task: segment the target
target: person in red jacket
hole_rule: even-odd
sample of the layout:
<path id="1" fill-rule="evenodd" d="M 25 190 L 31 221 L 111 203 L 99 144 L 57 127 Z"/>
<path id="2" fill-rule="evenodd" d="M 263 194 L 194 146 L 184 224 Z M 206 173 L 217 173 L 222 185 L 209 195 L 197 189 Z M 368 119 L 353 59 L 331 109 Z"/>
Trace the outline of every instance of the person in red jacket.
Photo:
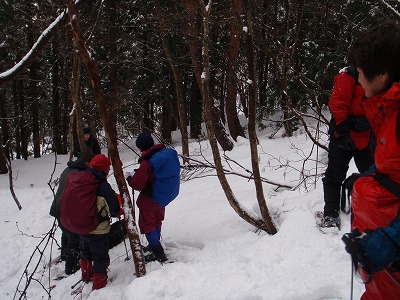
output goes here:
<path id="1" fill-rule="evenodd" d="M 142 153 L 139 159 L 140 166 L 133 175 L 126 178 L 129 185 L 140 192 L 136 202 L 139 209 L 139 221 L 138 223 L 141 233 L 145 235 L 148 242 L 148 249 L 151 253 L 145 256 L 145 261 L 152 261 L 157 260 L 160 262 L 164 262 L 168 260 L 166 256 L 162 245 L 160 241 L 162 221 L 164 220 L 165 212 L 165 207 L 160 205 L 155 202 L 152 196 L 152 184 L 154 180 L 154 176 L 152 168 L 150 164 L 150 159 L 153 154 L 166 146 L 162 144 L 155 144 L 153 139 L 149 131 L 144 131 L 139 134 L 136 141 L 136 145 Z"/>
<path id="2" fill-rule="evenodd" d="M 366 116 L 370 123 L 376 142 L 376 146 L 374 154 L 375 168 L 371 168 L 369 172 L 355 181 L 352 194 L 352 210 L 353 214 L 352 227 L 353 231 L 343 236 L 346 251 L 351 254 L 353 262 L 365 281 L 365 291 L 361 298 L 363 300 L 379 300 L 400 299 L 400 219 L 399 215 L 400 203 L 400 88 L 399 82 L 400 78 L 400 26 L 392 21 L 387 21 L 365 32 L 352 46 L 349 57 L 359 74 L 359 81 L 365 91 L 366 98 L 362 100 L 361 104 Z"/>
<path id="3" fill-rule="evenodd" d="M 373 163 L 373 158 L 371 150 L 369 146 L 370 136 L 370 125 L 364 116 L 363 112 L 360 105 L 361 100 L 364 95 L 364 90 L 357 80 L 357 73 L 354 67 L 346 67 L 339 72 L 334 79 L 334 86 L 329 103 L 329 107 L 332 117 L 329 128 L 330 140 L 329 144 L 328 165 L 323 179 L 324 199 L 324 215 L 321 224 L 322 230 L 340 229 L 340 197 L 341 185 L 346 178 L 346 174 L 352 157 L 360 173 L 366 171 Z"/>

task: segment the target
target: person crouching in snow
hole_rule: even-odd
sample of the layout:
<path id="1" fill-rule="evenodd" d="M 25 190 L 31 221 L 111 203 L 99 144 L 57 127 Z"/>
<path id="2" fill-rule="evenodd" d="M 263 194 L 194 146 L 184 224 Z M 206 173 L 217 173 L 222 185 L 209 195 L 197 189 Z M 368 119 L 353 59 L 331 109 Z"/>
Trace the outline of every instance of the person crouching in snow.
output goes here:
<path id="1" fill-rule="evenodd" d="M 145 256 L 145 261 L 152 261 L 157 260 L 160 262 L 164 262 L 168 260 L 160 241 L 162 221 L 164 220 L 165 212 L 165 208 L 156 203 L 152 197 L 152 183 L 154 180 L 154 176 L 150 161 L 151 156 L 158 151 L 166 147 L 162 144 L 154 145 L 154 141 L 149 131 L 144 131 L 139 134 L 136 141 L 136 145 L 142 153 L 139 159 L 140 166 L 133 175 L 126 178 L 129 185 L 136 190 L 141 191 L 136 202 L 139 209 L 139 228 L 142 234 L 145 234 L 151 254 Z"/>
<path id="2" fill-rule="evenodd" d="M 110 170 L 111 161 L 103 154 L 98 154 L 91 160 L 90 165 L 91 169 L 89 171 L 96 176 L 99 181 L 97 192 L 97 199 L 98 225 L 96 229 L 89 233 L 80 235 L 80 240 L 81 258 L 80 263 L 82 274 L 82 281 L 89 282 L 92 278 L 92 290 L 102 289 L 107 283 L 107 268 L 110 263 L 109 252 L 109 239 L 108 234 L 110 230 L 110 216 L 115 217 L 119 215 L 120 211 L 119 203 L 115 192 L 107 181 L 106 177 Z"/>

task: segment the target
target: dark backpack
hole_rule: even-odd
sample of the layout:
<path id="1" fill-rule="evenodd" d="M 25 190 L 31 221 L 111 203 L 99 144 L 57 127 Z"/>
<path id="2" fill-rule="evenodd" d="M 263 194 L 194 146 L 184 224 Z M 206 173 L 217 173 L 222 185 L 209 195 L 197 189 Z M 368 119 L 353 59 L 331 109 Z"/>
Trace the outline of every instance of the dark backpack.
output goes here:
<path id="1" fill-rule="evenodd" d="M 99 223 L 97 209 L 97 193 L 100 181 L 95 175 L 88 171 L 81 171 L 79 172 L 71 172 L 68 176 L 65 188 L 62 195 L 61 206 L 61 225 L 70 231 L 77 234 L 86 234 L 96 229 Z"/>
<path id="2" fill-rule="evenodd" d="M 179 159 L 177 153 L 174 149 L 168 148 L 163 148 L 152 155 L 150 159 L 150 164 L 152 168 L 153 172 L 154 180 L 152 184 L 152 197 L 156 203 L 162 206 L 168 205 L 171 201 L 175 199 L 179 193 L 180 183 L 180 164 Z"/>

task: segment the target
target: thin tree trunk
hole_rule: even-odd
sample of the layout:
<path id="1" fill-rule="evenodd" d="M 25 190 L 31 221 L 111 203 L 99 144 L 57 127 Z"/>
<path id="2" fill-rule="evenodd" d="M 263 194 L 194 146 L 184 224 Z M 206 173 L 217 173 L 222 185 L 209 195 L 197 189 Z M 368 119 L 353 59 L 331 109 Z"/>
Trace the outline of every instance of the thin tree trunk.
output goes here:
<path id="1" fill-rule="evenodd" d="M 199 0 L 202 11 L 203 21 L 203 64 L 204 68 L 202 82 L 202 91 L 204 107 L 204 117 L 210 142 L 216 168 L 217 175 L 228 201 L 237 214 L 247 222 L 260 229 L 266 231 L 268 229 L 265 224 L 261 219 L 255 219 L 246 212 L 240 205 L 234 195 L 224 173 L 220 155 L 212 121 L 212 100 L 209 96 L 209 89 L 210 69 L 208 51 L 209 53 L 209 15 L 211 11 L 212 0 L 209 0 L 207 5 L 208 9 L 206 11 L 204 0 Z"/>
<path id="2" fill-rule="evenodd" d="M 52 115 L 53 137 L 53 150 L 58 154 L 62 154 L 61 128 L 62 124 L 61 123 L 61 117 L 62 111 L 60 105 L 60 94 L 59 90 L 60 82 L 59 65 L 58 61 L 57 56 L 59 50 L 58 43 L 57 35 L 53 40 L 52 55 L 53 62 L 52 75 L 53 73 L 52 80 L 52 99 L 53 97 L 52 106 Z"/>
<path id="3" fill-rule="evenodd" d="M 243 0 L 234 0 L 233 3 L 233 9 L 235 16 L 232 20 L 230 35 L 230 39 L 228 53 L 228 68 L 226 80 L 227 88 L 227 94 L 225 102 L 226 106 L 225 110 L 227 117 L 227 121 L 231 137 L 236 141 L 238 136 L 246 137 L 240 124 L 237 112 L 237 76 L 236 76 L 239 53 L 240 35 L 240 27 L 239 20 L 242 9 L 243 4 Z"/>
<path id="4" fill-rule="evenodd" d="M 201 92 L 198 84 L 194 75 L 192 77 L 191 89 L 190 106 L 190 137 L 194 139 L 196 139 L 200 136 L 201 132 L 202 112 L 202 103 Z"/>
<path id="5" fill-rule="evenodd" d="M 188 135 L 187 126 L 187 116 L 185 104 L 185 98 L 182 77 L 169 44 L 169 37 L 165 31 L 166 25 L 163 17 L 161 14 L 160 1 L 158 0 L 156 3 L 156 8 L 160 31 L 161 31 L 162 42 L 164 50 L 171 68 L 173 72 L 175 85 L 178 108 L 179 120 L 181 134 L 182 146 L 182 153 L 184 157 L 189 157 Z M 188 160 L 186 158 L 182 160 L 184 164 L 188 163 Z"/>
<path id="6" fill-rule="evenodd" d="M 21 150 L 22 156 L 24 160 L 27 160 L 29 155 L 28 151 L 28 147 L 29 135 L 27 129 L 27 127 L 25 115 L 26 115 L 25 110 L 24 84 L 22 80 L 18 80 L 19 86 L 19 116 L 20 116 L 19 125 L 21 133 Z"/>
<path id="7" fill-rule="evenodd" d="M 188 28 L 189 46 L 191 57 L 193 71 L 198 85 L 202 94 L 203 104 L 204 108 L 204 97 L 202 85 L 202 46 L 199 39 L 201 35 L 200 32 L 201 22 L 199 25 L 198 18 L 198 0 L 187 0 L 188 20 Z M 210 108 L 213 112 L 210 111 L 210 116 L 212 119 L 212 126 L 214 126 L 214 132 L 218 142 L 224 151 L 229 151 L 233 149 L 233 143 L 229 139 L 224 129 L 223 123 L 221 125 L 221 120 L 218 109 L 216 109 L 212 103 Z M 213 103 L 212 99 L 210 95 L 207 95 Z"/>
<path id="8" fill-rule="evenodd" d="M 249 75 L 249 113 L 248 128 L 250 144 L 252 167 L 257 198 L 263 220 L 267 228 L 267 233 L 271 234 L 275 234 L 277 231 L 271 219 L 264 195 L 263 190 L 259 167 L 257 145 L 258 143 L 256 131 L 256 117 L 257 95 L 257 83 L 255 61 L 255 51 L 253 45 L 254 41 L 252 23 L 252 16 L 251 11 L 252 9 L 250 1 L 246 1 L 246 14 L 248 33 L 247 31 L 246 50 L 248 59 Z"/>
<path id="9" fill-rule="evenodd" d="M 14 121 L 15 133 L 14 132 L 15 138 L 15 145 L 16 159 L 20 159 L 21 157 L 21 132 L 20 123 L 21 123 L 20 119 L 21 113 L 20 115 L 19 100 L 17 89 L 18 82 L 21 80 L 14 80 L 12 84 L 12 95 L 15 114 L 16 117 Z"/>
<path id="10" fill-rule="evenodd" d="M 72 79 L 70 85 L 71 98 L 74 104 L 73 109 L 73 116 L 72 120 L 75 122 L 70 125 L 72 129 L 70 134 L 71 148 L 70 150 L 72 154 L 74 151 L 74 143 L 76 142 L 74 132 L 75 131 L 81 151 L 86 148 L 86 143 L 83 136 L 83 128 L 84 128 L 82 112 L 82 106 L 80 97 L 81 75 L 81 59 L 78 52 L 78 48 L 75 39 L 74 44 L 74 52 L 72 60 L 73 60 Z"/>
<path id="11" fill-rule="evenodd" d="M 32 127 L 33 141 L 33 147 L 34 157 L 37 158 L 41 156 L 41 148 L 39 128 L 39 103 L 38 90 L 37 81 L 38 83 L 37 68 L 38 66 L 36 62 L 33 62 L 29 70 L 29 75 L 30 97 L 30 103 L 32 118 L 32 124 L 31 129 Z M 29 24 L 28 28 L 27 39 L 29 45 L 33 45 L 33 24 Z"/>
<path id="12" fill-rule="evenodd" d="M 110 123 L 110 119 L 104 99 L 104 94 L 96 62 L 88 51 L 79 27 L 77 12 L 73 0 L 67 0 L 70 23 L 73 33 L 79 52 L 84 62 L 88 69 L 92 82 L 95 97 L 102 122 L 105 130 L 109 153 L 112 162 L 115 178 L 123 201 L 124 213 L 124 219 L 127 230 L 135 266 L 135 272 L 137 277 L 145 276 L 146 272 L 143 253 L 137 228 L 133 213 L 133 208 L 132 203 L 123 173 L 122 168 L 122 164 L 117 147 L 117 140 L 116 133 L 113 126 Z"/>

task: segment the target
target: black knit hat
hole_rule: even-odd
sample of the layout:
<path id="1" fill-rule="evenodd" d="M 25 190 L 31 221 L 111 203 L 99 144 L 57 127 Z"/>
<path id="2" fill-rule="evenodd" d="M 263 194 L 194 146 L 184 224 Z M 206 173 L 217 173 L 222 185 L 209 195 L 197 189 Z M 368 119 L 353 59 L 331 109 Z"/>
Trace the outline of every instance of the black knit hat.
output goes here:
<path id="1" fill-rule="evenodd" d="M 85 127 L 83 130 L 84 134 L 91 134 L 91 131 L 89 127 Z"/>
<path id="2" fill-rule="evenodd" d="M 154 141 L 149 131 L 143 131 L 143 132 L 139 134 L 136 140 L 136 145 L 142 152 L 149 149 L 150 148 L 154 145 Z"/>

